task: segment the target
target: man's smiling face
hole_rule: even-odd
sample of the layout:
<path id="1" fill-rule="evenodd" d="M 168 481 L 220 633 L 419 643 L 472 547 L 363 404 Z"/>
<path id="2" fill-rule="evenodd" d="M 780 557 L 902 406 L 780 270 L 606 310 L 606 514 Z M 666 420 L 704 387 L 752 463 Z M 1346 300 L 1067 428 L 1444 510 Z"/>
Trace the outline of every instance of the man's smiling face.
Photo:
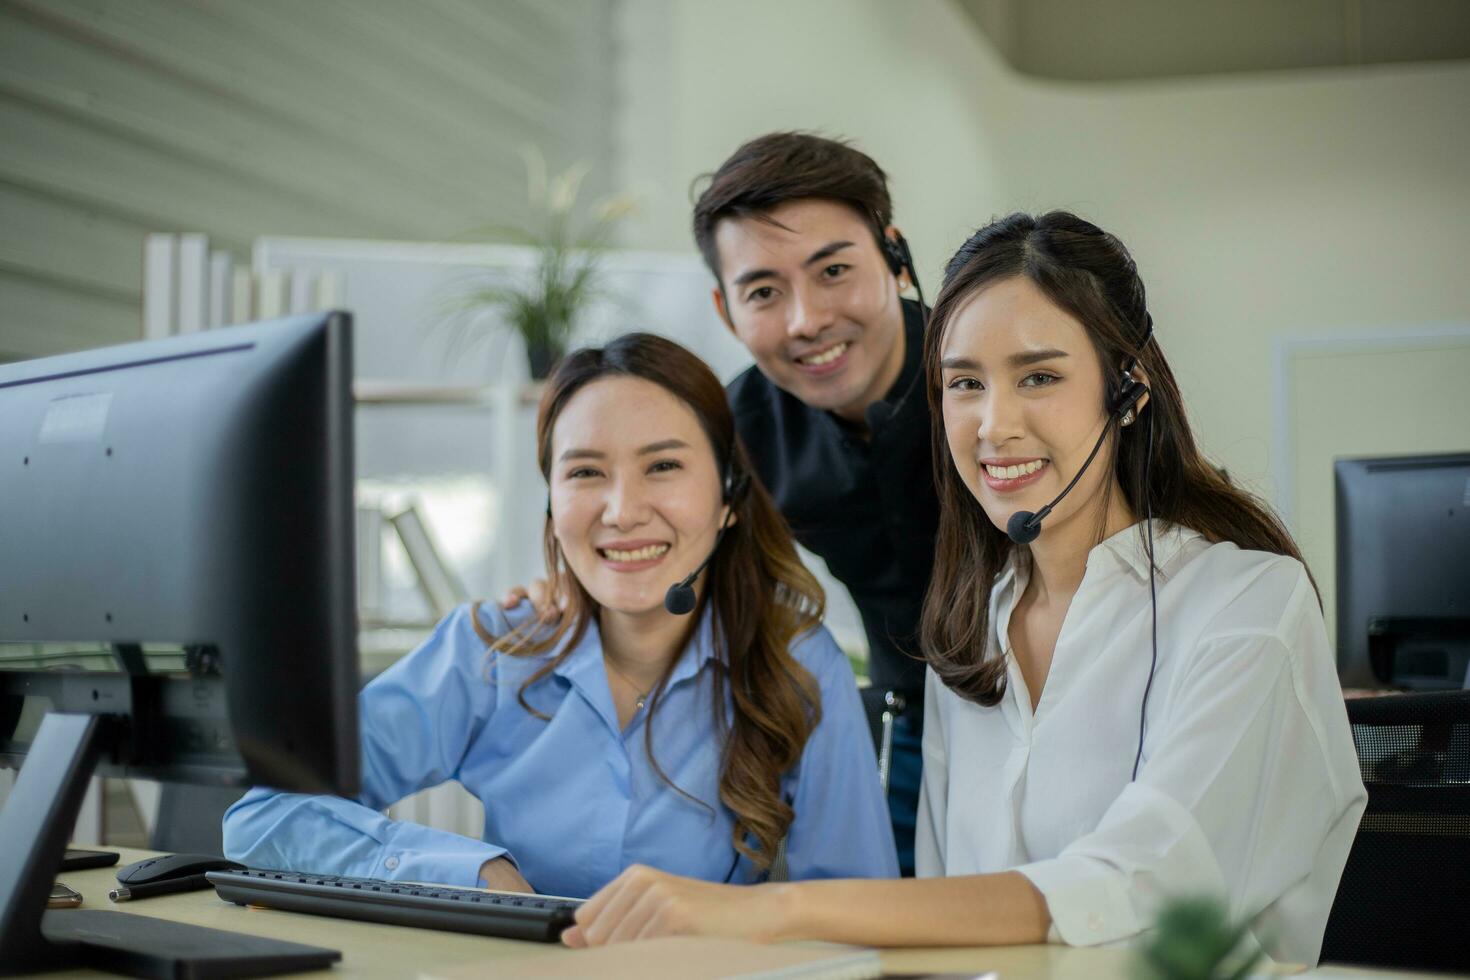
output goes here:
<path id="1" fill-rule="evenodd" d="M 788 202 L 761 216 L 723 219 L 714 230 L 723 290 L 715 290 L 715 302 L 728 326 L 753 356 L 760 370 L 776 385 L 807 404 L 861 423 L 865 408 L 884 397 L 898 378 L 904 360 L 903 321 L 898 282 L 880 251 L 871 225 L 847 205 L 818 198 Z"/>

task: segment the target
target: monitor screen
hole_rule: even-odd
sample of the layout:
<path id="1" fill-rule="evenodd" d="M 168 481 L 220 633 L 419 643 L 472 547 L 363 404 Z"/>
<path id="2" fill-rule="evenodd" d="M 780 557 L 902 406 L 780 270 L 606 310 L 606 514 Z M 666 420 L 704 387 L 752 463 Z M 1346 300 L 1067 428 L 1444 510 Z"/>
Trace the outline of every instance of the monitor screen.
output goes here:
<path id="1" fill-rule="evenodd" d="M 138 942 L 139 918 L 108 910 L 42 924 L 47 896 L 93 771 L 220 785 L 260 783 L 303 792 L 355 794 L 359 788 L 350 320 L 345 314 L 321 314 L 0 366 L 0 762 L 21 767 L 0 816 L 0 837 L 11 860 L 0 862 L 0 961 L 13 969 L 43 969 L 85 962 L 160 975 L 184 975 L 217 936 L 179 925 Z M 277 944 L 234 935 L 229 941 L 255 945 L 235 958 L 242 975 L 263 975 L 282 953 Z"/>
<path id="2" fill-rule="evenodd" d="M 0 639 L 0 758 L 19 764 L 46 710 L 128 718 L 123 742 L 102 755 L 102 771 L 214 784 L 260 783 L 309 792 L 356 793 L 358 783 L 350 317 L 319 314 L 0 366 Z"/>
<path id="3" fill-rule="evenodd" d="M 1427 456 L 1344 459 L 1335 461 L 1336 512 L 1337 634 L 1340 679 L 1345 687 L 1462 688 L 1470 670 L 1470 453 Z"/>

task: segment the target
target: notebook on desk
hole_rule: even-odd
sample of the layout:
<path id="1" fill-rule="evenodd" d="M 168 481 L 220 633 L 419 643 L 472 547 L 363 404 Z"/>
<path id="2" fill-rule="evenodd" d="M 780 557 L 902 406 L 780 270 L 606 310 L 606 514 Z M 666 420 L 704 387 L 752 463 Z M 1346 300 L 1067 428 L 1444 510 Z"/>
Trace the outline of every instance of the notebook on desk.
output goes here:
<path id="1" fill-rule="evenodd" d="M 488 976 L 513 976 L 527 980 L 570 980 L 594 976 L 602 980 L 715 980 L 738 977 L 748 980 L 865 980 L 882 976 L 882 965 L 877 950 L 827 944 L 762 944 L 740 940 L 698 937 L 668 937 L 558 953 L 501 958 L 420 974 L 421 980 L 476 980 Z"/>

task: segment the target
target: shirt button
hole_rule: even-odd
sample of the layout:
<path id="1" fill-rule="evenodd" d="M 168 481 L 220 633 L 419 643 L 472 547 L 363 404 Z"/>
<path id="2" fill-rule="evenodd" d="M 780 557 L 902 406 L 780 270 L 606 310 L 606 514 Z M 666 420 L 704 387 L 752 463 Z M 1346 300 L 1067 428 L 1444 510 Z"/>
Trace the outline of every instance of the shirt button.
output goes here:
<path id="1" fill-rule="evenodd" d="M 399 865 L 399 859 L 395 856 L 389 856 L 384 863 L 385 867 L 390 871 L 396 869 Z"/>
<path id="2" fill-rule="evenodd" d="M 1096 912 L 1091 912 L 1088 917 L 1087 924 L 1090 931 L 1096 933 L 1102 930 L 1104 923 L 1102 916 Z"/>

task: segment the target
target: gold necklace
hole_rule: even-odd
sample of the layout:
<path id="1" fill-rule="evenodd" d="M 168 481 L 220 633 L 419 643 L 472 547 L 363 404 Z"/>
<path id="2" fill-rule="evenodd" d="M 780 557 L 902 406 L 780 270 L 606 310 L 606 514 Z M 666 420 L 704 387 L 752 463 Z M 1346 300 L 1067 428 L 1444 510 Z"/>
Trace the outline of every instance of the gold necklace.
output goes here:
<path id="1" fill-rule="evenodd" d="M 648 690 L 638 694 L 638 686 L 627 677 L 613 662 L 611 658 L 604 654 L 604 664 L 617 676 L 635 693 L 635 710 L 642 710 L 645 706 L 647 698 L 652 690 Z"/>

